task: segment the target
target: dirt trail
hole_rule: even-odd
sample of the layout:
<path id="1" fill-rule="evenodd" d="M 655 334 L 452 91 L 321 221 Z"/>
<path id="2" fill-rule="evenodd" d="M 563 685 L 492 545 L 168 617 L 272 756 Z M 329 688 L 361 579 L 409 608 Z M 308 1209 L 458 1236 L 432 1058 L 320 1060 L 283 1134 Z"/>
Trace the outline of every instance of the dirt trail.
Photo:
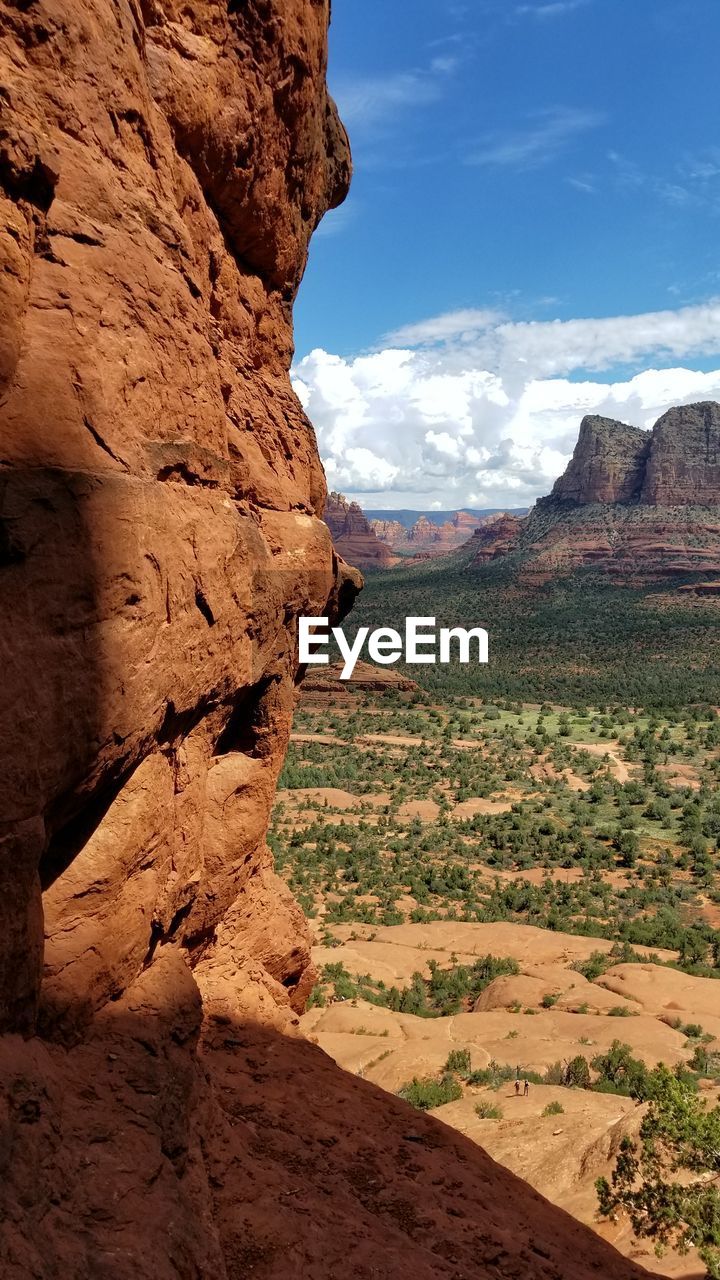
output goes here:
<path id="1" fill-rule="evenodd" d="M 569 744 L 576 750 L 586 752 L 602 759 L 607 755 L 611 763 L 616 779 L 621 783 L 628 782 L 632 776 L 629 767 L 619 754 L 620 746 L 618 742 L 598 743 L 585 743 L 573 742 Z"/>

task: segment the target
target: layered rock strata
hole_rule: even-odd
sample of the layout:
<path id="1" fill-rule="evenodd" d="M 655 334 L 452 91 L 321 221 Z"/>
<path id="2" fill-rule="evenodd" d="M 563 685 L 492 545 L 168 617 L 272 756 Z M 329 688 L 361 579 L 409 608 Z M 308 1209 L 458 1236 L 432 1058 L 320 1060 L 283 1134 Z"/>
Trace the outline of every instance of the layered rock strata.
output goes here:
<path id="1" fill-rule="evenodd" d="M 6 1026 L 29 1029 L 40 1006 L 43 1027 L 73 1031 L 99 1007 L 122 992 L 164 944 L 179 945 L 192 961 L 265 862 L 265 828 L 293 712 L 297 614 L 338 608 L 344 573 L 321 517 L 326 491 L 313 431 L 289 385 L 292 301 L 303 271 L 310 234 L 326 209 L 344 198 L 350 170 L 347 140 L 325 88 L 327 6 L 300 0 L 256 6 L 45 0 L 40 5 L 3 4 L 0 289 L 3 310 L 0 609 L 5 692 L 0 787 L 3 892 L 0 896 L 0 1019 Z"/>
<path id="2" fill-rule="evenodd" d="M 540 499 L 521 528 L 517 546 L 523 554 L 522 573 L 540 580 L 581 567 L 593 567 L 627 580 L 720 572 L 720 404 L 709 402 L 671 408 L 649 432 L 601 417 L 584 418 L 573 458 L 547 498 Z"/>
<path id="3" fill-rule="evenodd" d="M 324 513 L 324 519 L 332 535 L 334 545 L 343 558 L 365 570 L 390 568 L 394 562 L 390 551 L 378 538 L 373 528 L 357 502 L 350 502 L 341 494 L 334 491 L 329 494 Z"/>

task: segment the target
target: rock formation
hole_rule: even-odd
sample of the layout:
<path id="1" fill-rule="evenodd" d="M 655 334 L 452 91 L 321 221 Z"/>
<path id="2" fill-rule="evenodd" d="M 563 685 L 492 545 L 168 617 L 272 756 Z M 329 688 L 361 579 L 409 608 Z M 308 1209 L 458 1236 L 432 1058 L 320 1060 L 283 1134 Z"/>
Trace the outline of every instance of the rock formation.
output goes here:
<path id="1" fill-rule="evenodd" d="M 556 482 L 552 492 L 554 497 L 581 503 L 627 503 L 638 498 L 642 487 L 644 472 L 650 445 L 648 434 L 640 429 L 598 416 L 586 416 L 582 422 L 578 439 L 572 458 L 565 472 Z"/>
<path id="2" fill-rule="evenodd" d="M 311 694 L 325 694 L 334 696 L 345 693 L 367 692 L 388 693 L 417 693 L 421 690 L 416 682 L 391 666 L 379 666 L 358 660 L 351 675 L 347 680 L 340 679 L 344 663 L 338 662 L 322 666 L 310 667 L 302 685 L 302 702 L 317 705 L 317 701 L 307 696 Z"/>
<path id="3" fill-rule="evenodd" d="M 465 511 L 456 511 L 450 519 L 438 524 L 422 513 L 408 530 L 400 521 L 373 519 L 371 524 L 378 538 L 389 547 L 393 554 L 411 555 L 424 558 L 440 556 L 458 548 L 470 539 L 477 528 L 493 517 L 479 517 Z"/>
<path id="4" fill-rule="evenodd" d="M 517 547 L 523 528 L 523 520 L 519 517 L 504 513 L 488 521 L 476 529 L 469 546 L 473 553 L 472 564 L 482 564 L 506 555 Z"/>
<path id="5" fill-rule="evenodd" d="M 601 417 L 584 418 L 572 460 L 548 497 L 540 499 L 526 520 L 522 521 L 517 546 L 522 553 L 522 575 L 542 581 L 549 576 L 582 567 L 594 567 L 629 581 L 678 575 L 720 572 L 720 405 L 711 402 L 672 408 L 648 432 Z"/>
<path id="6" fill-rule="evenodd" d="M 0 617 L 4 699 L 0 744 L 0 1269 L 6 1280 L 146 1280 L 396 1276 L 634 1277 L 642 1274 L 491 1163 L 482 1151 L 341 1072 L 317 1048 L 289 1037 L 312 980 L 306 928 L 299 909 L 273 872 L 264 834 L 295 701 L 297 615 L 347 610 L 360 578 L 339 561 L 321 517 L 326 490 L 313 432 L 290 388 L 291 309 L 314 226 L 348 187 L 349 149 L 325 85 L 328 0 L 0 0 L 0 236 L 3 331 L 0 346 Z"/>
<path id="7" fill-rule="evenodd" d="M 389 550 L 378 538 L 357 502 L 350 502 L 341 494 L 334 491 L 329 494 L 324 513 L 324 520 L 330 530 L 335 548 L 348 561 L 359 566 L 363 569 L 381 569 L 391 567 L 394 562 Z"/>
<path id="8" fill-rule="evenodd" d="M 41 885 L 47 937 L 41 1007 L 43 1026 L 75 1025 L 136 978 L 159 944 L 174 942 L 194 957 L 262 864 L 266 821 L 292 713 L 296 616 L 321 609 L 339 592 L 342 573 L 321 516 L 326 489 L 312 430 L 289 386 L 292 300 L 303 271 L 310 234 L 323 213 L 345 195 L 349 172 L 348 142 L 324 87 L 327 6 L 296 0 L 261 7 L 174 4 L 46 1 L 41 5 L 3 5 L 2 90 L 5 120 L 1 150 L 4 345 L 2 359 L 2 617 L 7 719 L 3 726 L 0 993 L 4 1025 L 28 1028 L 37 1005 L 42 951 Z"/>
<path id="9" fill-rule="evenodd" d="M 720 403 L 709 402 L 672 408 L 655 424 L 643 484 L 641 498 L 643 503 L 667 507 L 686 505 L 717 507 L 720 503 Z"/>

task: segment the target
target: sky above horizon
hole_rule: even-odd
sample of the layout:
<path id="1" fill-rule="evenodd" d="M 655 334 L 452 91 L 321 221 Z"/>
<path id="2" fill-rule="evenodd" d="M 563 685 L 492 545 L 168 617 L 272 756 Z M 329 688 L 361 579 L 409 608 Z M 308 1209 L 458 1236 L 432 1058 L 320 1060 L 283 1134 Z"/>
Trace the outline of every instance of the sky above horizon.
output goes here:
<path id="1" fill-rule="evenodd" d="M 583 413 L 601 413 L 648 428 L 671 404 L 720 397 L 720 99 L 717 88 L 720 6 L 716 0 L 366 0 L 333 0 L 329 81 L 352 142 L 355 172 L 349 200 L 325 219 L 316 234 L 296 309 L 295 386 L 315 426 L 329 484 L 371 508 L 523 507 L 547 491 L 570 457 Z"/>

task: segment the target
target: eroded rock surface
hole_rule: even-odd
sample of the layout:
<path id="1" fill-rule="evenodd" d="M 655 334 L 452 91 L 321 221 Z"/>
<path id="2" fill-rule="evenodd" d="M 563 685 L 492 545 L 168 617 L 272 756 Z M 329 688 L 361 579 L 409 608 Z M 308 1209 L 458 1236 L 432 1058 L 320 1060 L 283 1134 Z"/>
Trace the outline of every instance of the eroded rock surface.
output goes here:
<path id="1" fill-rule="evenodd" d="M 338 552 L 351 563 L 356 564 L 364 569 L 376 569 L 389 568 L 393 562 L 390 551 L 378 538 L 374 530 L 358 503 L 349 501 L 341 494 L 334 491 L 329 494 L 324 513 L 324 519 L 331 532 L 334 544 Z"/>
<path id="2" fill-rule="evenodd" d="M 305 264 L 309 236 L 323 213 L 345 195 L 349 173 L 348 141 L 325 88 L 327 5 L 303 0 L 243 5 L 44 0 L 41 4 L 3 6 L 0 172 L 3 317 L 0 589 L 5 698 L 0 782 L 5 893 L 0 896 L 0 988 L 5 1025 L 31 1025 L 40 977 L 41 935 L 38 884 L 43 886 L 47 940 L 42 1025 L 72 1028 L 137 976 L 160 942 L 182 943 L 192 958 L 264 862 L 264 831 L 294 707 L 296 615 L 336 604 L 342 573 L 321 517 L 326 491 L 313 431 L 289 385 L 292 301 Z"/>
<path id="3" fill-rule="evenodd" d="M 346 192 L 348 145 L 325 87 L 327 0 L 25 0 L 0 2 L 0 303 L 0 642 L 4 691 L 0 754 L 0 1205 L 0 1273 L 9 1280 L 243 1280 L 247 1276 L 328 1280 L 338 1277 L 634 1277 L 637 1272 L 462 1140 L 346 1075 L 296 1031 L 312 978 L 306 922 L 273 871 L 265 840 L 268 814 L 289 733 L 295 696 L 297 615 L 342 615 L 361 583 L 337 557 L 322 517 L 326 488 L 312 429 L 290 387 L 291 307 L 315 224 Z"/>
<path id="4" fill-rule="evenodd" d="M 392 520 L 372 519 L 371 524 L 378 538 L 389 547 L 391 552 L 421 558 L 439 557 L 461 546 L 469 540 L 477 528 L 493 517 L 479 517 L 465 511 L 456 511 L 449 519 L 438 525 L 423 514 L 408 529 L 399 521 Z"/>

